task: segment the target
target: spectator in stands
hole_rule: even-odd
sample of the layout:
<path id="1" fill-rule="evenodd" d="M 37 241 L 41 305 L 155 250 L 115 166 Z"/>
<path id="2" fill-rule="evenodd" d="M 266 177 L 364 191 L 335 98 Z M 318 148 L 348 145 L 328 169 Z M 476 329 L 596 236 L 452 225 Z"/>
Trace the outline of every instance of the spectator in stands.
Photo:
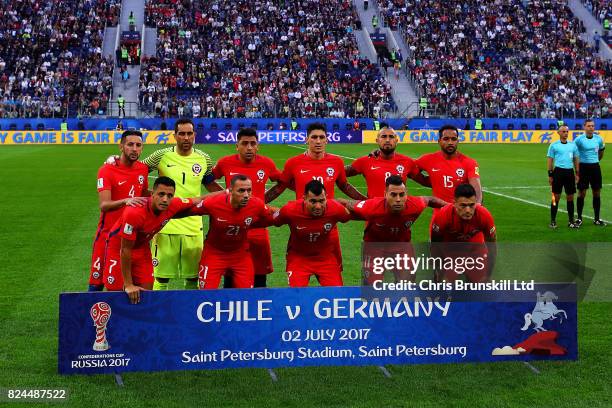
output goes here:
<path id="1" fill-rule="evenodd" d="M 171 0 L 151 0 L 146 3 L 145 17 L 148 25 L 156 26 L 158 33 L 157 54 L 153 57 L 142 61 L 139 99 L 144 109 L 153 109 L 157 105 L 169 112 L 177 111 L 183 102 L 185 114 L 189 106 L 192 113 L 208 117 L 314 117 L 327 116 L 334 112 L 348 116 L 372 116 L 377 105 L 380 109 L 395 110 L 389 85 L 383 78 L 377 66 L 360 57 L 353 30 L 359 20 L 351 1 L 345 0 L 286 2 L 278 0 L 241 0 L 229 2 L 207 2 L 200 0 L 188 4 Z M 363 108 L 360 112 L 355 112 L 358 100 Z"/>
<path id="2" fill-rule="evenodd" d="M 576 19 L 564 0 L 492 0 L 488 1 L 466 0 L 456 3 L 444 3 L 432 0 L 379 0 L 381 14 L 392 28 L 400 29 L 412 55 L 403 57 L 420 95 L 428 99 L 430 111 L 453 116 L 476 117 L 492 116 L 511 117 L 560 117 L 609 115 L 612 84 L 612 64 L 597 57 L 593 47 L 581 40 L 580 35 L 585 31 L 582 23 Z"/>
<path id="3" fill-rule="evenodd" d="M 113 56 L 102 56 L 102 44 L 105 25 L 117 25 L 120 3 L 116 0 L 105 1 L 83 0 L 67 0 L 59 2 L 44 2 L 33 0 L 14 1 L 0 0 L 0 7 L 3 17 L 0 22 L 0 117 L 45 117 L 88 114 L 94 106 L 97 112 L 106 110 L 99 105 L 108 101 L 108 91 L 112 86 Z"/>

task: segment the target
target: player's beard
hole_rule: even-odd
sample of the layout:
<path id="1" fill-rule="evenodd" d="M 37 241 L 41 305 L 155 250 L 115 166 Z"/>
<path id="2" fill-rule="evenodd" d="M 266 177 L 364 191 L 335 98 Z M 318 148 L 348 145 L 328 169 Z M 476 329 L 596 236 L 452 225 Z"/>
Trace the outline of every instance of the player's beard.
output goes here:
<path id="1" fill-rule="evenodd" d="M 457 147 L 455 146 L 449 145 L 444 148 L 444 152 L 449 155 L 450 155 L 454 154 L 457 150 Z"/>
<path id="2" fill-rule="evenodd" d="M 382 153 L 383 155 L 387 156 L 391 155 L 395 152 L 396 148 L 388 145 L 387 146 L 383 145 L 383 147 L 379 147 L 379 149 Z"/>
<path id="3" fill-rule="evenodd" d="M 182 151 L 187 152 L 191 150 L 193 146 L 193 143 L 190 141 L 185 141 L 180 143 L 180 147 Z"/>

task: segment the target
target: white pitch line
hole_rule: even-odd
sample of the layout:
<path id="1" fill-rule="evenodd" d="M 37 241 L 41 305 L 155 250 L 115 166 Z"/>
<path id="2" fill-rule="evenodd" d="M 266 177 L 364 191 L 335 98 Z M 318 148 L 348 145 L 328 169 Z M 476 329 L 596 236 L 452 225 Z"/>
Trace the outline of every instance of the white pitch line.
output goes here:
<path id="1" fill-rule="evenodd" d="M 549 209 L 551 205 L 547 205 L 532 201 L 513 196 L 497 192 L 492 191 L 488 189 L 483 188 L 483 192 L 506 198 L 524 203 L 529 204 L 543 208 Z M 593 217 L 587 215 L 583 215 L 583 218 L 594 219 Z M 567 213 L 567 211 L 560 208 L 557 210 L 560 212 Z M 606 224 L 611 223 L 611 221 L 606 220 L 602 219 Z"/>
<path id="2" fill-rule="evenodd" d="M 535 186 L 507 186 L 487 187 L 483 187 L 483 189 L 488 188 L 497 189 L 495 190 L 504 189 L 510 190 L 515 189 L 550 189 L 550 185 L 537 185 Z M 612 186 L 612 184 L 602 184 L 602 186 Z"/>

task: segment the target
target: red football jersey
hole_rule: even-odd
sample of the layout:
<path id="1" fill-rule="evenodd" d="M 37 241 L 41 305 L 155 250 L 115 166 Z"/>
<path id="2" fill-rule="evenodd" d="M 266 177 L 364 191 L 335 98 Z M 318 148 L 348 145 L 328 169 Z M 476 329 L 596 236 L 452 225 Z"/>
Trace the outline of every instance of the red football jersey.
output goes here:
<path id="1" fill-rule="evenodd" d="M 484 243 L 485 237 L 490 238 L 495 235 L 495 227 L 493 217 L 485 207 L 480 205 L 476 205 L 474 216 L 468 221 L 461 219 L 457 214 L 454 208 L 453 204 L 448 204 L 437 212 L 432 219 L 431 232 L 432 236 L 436 235 L 441 237 L 442 242 L 469 242 Z"/>
<path id="2" fill-rule="evenodd" d="M 260 199 L 252 196 L 248 203 L 245 207 L 237 209 L 233 208 L 230 203 L 230 193 L 224 193 L 206 199 L 192 209 L 190 213 L 197 215 L 209 215 L 210 221 L 209 230 L 206 237 L 205 244 L 223 251 L 233 251 L 247 246 L 247 233 L 250 227 L 254 224 L 267 216 L 269 211 L 267 205 Z"/>
<path id="3" fill-rule="evenodd" d="M 367 184 L 367 194 L 368 198 L 383 197 L 385 193 L 385 183 L 387 178 L 392 175 L 400 175 L 405 183 L 408 176 L 413 176 L 420 172 L 413 159 L 407 156 L 401 154 L 395 153 L 391 159 L 385 159 L 380 156 L 376 157 L 370 157 L 366 156 L 356 159 L 351 165 L 358 173 L 363 175 Z"/>
<path id="4" fill-rule="evenodd" d="M 325 153 L 324 158 L 317 160 L 311 158 L 307 151 L 306 153 L 290 158 L 285 164 L 281 179 L 284 184 L 289 185 L 293 181 L 295 185 L 296 199 L 301 199 L 304 194 L 305 185 L 310 181 L 314 179 L 321 181 L 324 184 L 328 198 L 334 198 L 335 185 L 337 181 L 344 182 L 347 180 L 343 161 L 340 157 L 330 154 Z"/>
<path id="5" fill-rule="evenodd" d="M 274 225 L 278 226 L 286 224 L 290 226 L 290 236 L 287 249 L 288 255 L 295 255 L 303 257 L 311 257 L 315 260 L 330 259 L 338 259 L 334 251 L 337 244 L 337 234 L 329 234 L 334 230 L 334 226 L 339 222 L 345 223 L 351 219 L 350 213 L 339 203 L 333 199 L 327 200 L 327 207 L 322 216 L 318 217 L 314 217 L 307 212 L 305 207 L 304 199 L 290 201 L 277 212 L 274 216 Z"/>
<path id="6" fill-rule="evenodd" d="M 364 233 L 364 241 L 369 242 L 410 242 L 411 238 L 411 226 L 416 220 L 427 206 L 424 197 L 409 196 L 406 201 L 404 210 L 400 213 L 396 214 L 389 211 L 384 197 L 379 197 L 362 201 L 356 204 L 353 211 L 358 217 L 367 221 Z"/>
<path id="7" fill-rule="evenodd" d="M 478 163 L 474 160 L 458 152 L 454 156 L 452 159 L 446 159 L 440 150 L 439 152 L 424 155 L 417 159 L 416 163 L 419 169 L 427 172 L 431 181 L 433 197 L 434 196 L 448 202 L 454 201 L 454 190 L 458 184 L 468 183 L 469 178 L 479 178 L 479 172 Z"/>
<path id="8" fill-rule="evenodd" d="M 116 249 L 120 248 L 122 238 L 135 241 L 133 250 L 149 250 L 149 242 L 157 232 L 161 230 L 173 216 L 182 211 L 193 207 L 193 200 L 188 198 L 179 198 L 175 197 L 171 201 L 167 209 L 156 215 L 151 208 L 152 202 L 150 197 L 143 207 L 126 207 L 120 218 L 114 225 L 109 233 L 108 244 L 109 248 Z"/>
<path id="9" fill-rule="evenodd" d="M 250 178 L 252 182 L 253 196 L 265 201 L 265 196 L 266 184 L 268 180 L 276 181 L 280 180 L 281 174 L 273 161 L 269 158 L 264 156 L 256 155 L 254 159 L 251 163 L 245 163 L 241 161 L 238 154 L 226 156 L 219 160 L 212 170 L 215 179 L 225 178 L 226 187 L 229 188 L 232 177 L 237 174 L 242 174 Z"/>
<path id="10" fill-rule="evenodd" d="M 111 190 L 111 200 L 119 200 L 131 197 L 138 197 L 143 196 L 148 189 L 148 167 L 139 161 L 137 161 L 130 167 L 126 166 L 120 163 L 116 165 L 105 164 L 99 169 L 97 179 L 97 191 Z M 107 232 L 116 223 L 124 209 L 124 207 L 109 211 L 101 212 L 98 227 L 98 234 Z"/>

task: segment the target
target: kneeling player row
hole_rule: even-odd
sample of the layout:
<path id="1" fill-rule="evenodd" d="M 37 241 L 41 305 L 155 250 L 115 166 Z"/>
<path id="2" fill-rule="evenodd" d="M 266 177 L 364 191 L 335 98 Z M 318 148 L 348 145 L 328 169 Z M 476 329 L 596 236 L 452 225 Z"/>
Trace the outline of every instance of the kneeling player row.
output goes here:
<path id="1" fill-rule="evenodd" d="M 475 190 L 470 184 L 460 185 L 455 192 L 455 201 L 452 205 L 433 197 L 413 197 L 407 195 L 406 187 L 400 176 L 387 177 L 385 196 L 361 201 L 327 198 L 325 188 L 319 180 L 313 180 L 305 185 L 303 199 L 289 202 L 280 209 L 268 206 L 261 200 L 252 196 L 252 181 L 244 175 L 236 175 L 232 178 L 229 190 L 195 198 L 174 198 L 175 182 L 167 177 L 160 177 L 155 182 L 152 194 L 141 207 L 126 207 L 120 218 L 111 229 L 106 245 L 103 280 L 107 290 L 125 290 L 133 302 L 138 302 L 140 289 L 151 289 L 153 284 L 153 262 L 149 242 L 153 237 L 170 219 L 198 215 L 209 215 L 210 221 L 199 266 L 198 286 L 202 289 L 218 288 L 222 275 L 230 276 L 235 288 L 253 288 L 254 274 L 253 259 L 249 249 L 249 234 L 266 233 L 264 227 L 288 225 L 291 231 L 286 253 L 288 284 L 293 287 L 307 286 L 312 275 L 324 286 L 342 286 L 342 259 L 336 223 L 355 219 L 367 221 L 363 240 L 369 242 L 409 242 L 411 238 L 411 226 L 427 206 L 435 208 L 432 229 L 432 241 L 467 242 L 495 241 L 495 229 L 491 215 L 485 208 L 476 204 Z"/>

